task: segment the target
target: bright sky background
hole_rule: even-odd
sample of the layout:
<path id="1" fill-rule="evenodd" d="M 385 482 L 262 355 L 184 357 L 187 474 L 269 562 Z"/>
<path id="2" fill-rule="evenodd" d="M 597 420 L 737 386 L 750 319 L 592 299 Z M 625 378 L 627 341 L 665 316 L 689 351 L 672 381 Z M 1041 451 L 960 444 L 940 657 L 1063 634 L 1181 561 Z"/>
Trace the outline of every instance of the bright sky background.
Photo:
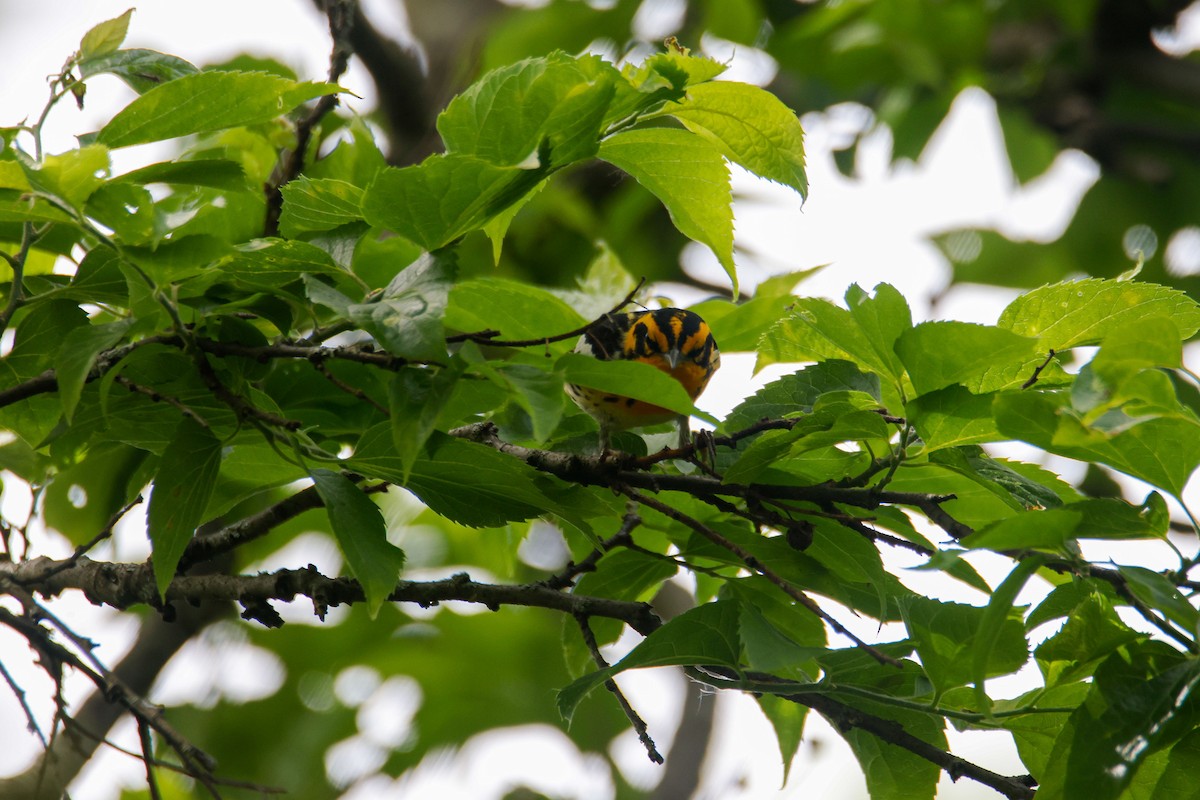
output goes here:
<path id="1" fill-rule="evenodd" d="M 869 111 L 848 105 L 805 115 L 811 195 L 802 212 L 794 193 L 741 174 L 735 176 L 737 241 L 755 250 L 755 264 L 742 264 L 742 284 L 748 289 L 768 274 L 830 264 L 800 288 L 804 293 L 840 299 L 848 284 L 894 283 L 909 300 L 918 320 L 932 316 L 930 298 L 938 294 L 937 317 L 991 323 L 1015 293 L 949 284 L 950 264 L 925 237 L 965 226 L 994 227 L 1014 237 L 1048 241 L 1060 235 L 1077 202 L 1097 176 L 1096 164 L 1079 152 L 1065 152 L 1043 177 L 1019 187 L 1008 166 L 992 102 L 982 91 L 966 90 L 917 163 L 892 164 L 888 132 L 873 130 L 861 145 L 852 178 L 837 172 L 830 151 L 873 129 Z M 520 780 L 546 794 L 582 800 L 609 800 L 612 784 L 602 761 L 582 756 L 559 731 L 545 727 L 487 733 L 468 742 L 460 753 L 431 758 L 403 779 L 363 782 L 342 796 L 348 800 L 395 797 L 498 798 Z M 324 21 L 306 0 L 217 0 L 203 4 L 145 0 L 134 14 L 126 44 L 171 52 L 200 65 L 248 52 L 273 56 L 293 66 L 303 79 L 324 79 L 329 47 Z M 788 787 L 780 792 L 781 768 L 773 733 L 751 700 L 724 693 L 718 707 L 718 732 L 712 746 L 702 796 L 727 800 L 802 798 L 857 800 L 866 796 L 859 769 L 840 738 L 813 714 Z M 46 77 L 57 71 L 89 26 L 122 13 L 132 0 L 59 0 L 8 5 L 0 19 L 0 126 L 37 116 L 47 95 Z M 189 646 L 169 667 L 152 699 L 168 703 L 216 695 L 248 699 L 273 691 L 274 686 L 243 681 L 245 675 L 283 673 L 274 656 L 246 645 L 239 623 L 223 623 Z M 378 766 L 387 747 L 402 741 L 421 694 L 414 684 L 358 669 L 341 674 L 333 686 L 337 700 L 360 708 L 360 735 L 337 746 L 326 759 L 327 771 L 350 782 Z M 113 77 L 90 81 L 85 111 L 66 101 L 50 117 L 46 138 L 47 153 L 72 148 L 74 135 L 96 129 L 134 95 Z M 620 681 L 664 753 L 668 749 L 682 698 L 682 678 L 666 669 L 630 673 Z M 136 622 L 93 607 L 77 595 L 54 604 L 79 630 L 102 640 L 101 657 L 114 664 L 136 636 Z M 75 800 L 109 800 L 124 785 L 143 785 L 141 764 L 108 750 L 71 790 Z M 726 357 L 701 405 L 719 416 L 783 368 L 753 377 L 750 357 Z M 19 773 L 35 754 L 35 740 L 24 732 L 20 712 L 9 692 L 0 690 L 0 774 Z M 976 734 L 952 739 L 959 754 L 1003 773 L 1023 771 L 1003 737 Z M 273 565 L 314 563 L 329 574 L 340 566 L 332 546 L 314 537 L 275 555 Z M 613 751 L 629 781 L 652 786 L 658 775 L 631 733 L 617 741 Z M 363 99 L 343 96 L 347 108 L 364 112 L 373 106 L 373 88 L 354 61 L 342 84 Z M 734 54 L 734 78 L 756 82 L 771 78 L 770 60 L 745 51 Z M 944 780 L 938 797 L 949 800 L 998 797 L 977 784 Z M 363 0 L 374 20 L 389 33 L 403 24 L 389 0 Z M 724 279 L 711 256 L 698 247 L 689 254 L 688 267 L 716 283 Z M 49 693 L 33 668 L 13 670 L 33 701 Z M 25 645 L 0 630 L 0 657 L 12 670 Z M 152 147 L 118 152 L 117 172 L 154 158 Z M 117 545 L 121 559 L 145 557 L 145 544 L 128 534 Z M 1199 38 L 1200 14 L 1193 14 L 1178 46 L 1184 50 Z M 28 503 L 7 480 L 6 509 Z M 870 640 L 879 632 L 859 621 L 856 632 Z M 924 578 L 908 572 L 904 582 L 921 591 Z M 943 582 L 934 589 L 940 597 L 959 597 Z M 284 613 L 289 622 L 312 624 L 304 614 Z M 211 664 L 209 675 L 197 675 L 188 664 Z M 663 25 L 662 16 L 646 15 L 645 26 Z M 714 56 L 728 58 L 720 43 L 709 43 Z M 1008 563 L 997 557 L 994 572 L 1003 576 Z M 136 749 L 130 725 L 124 739 Z M 838 618 L 856 627 L 845 609 Z"/>

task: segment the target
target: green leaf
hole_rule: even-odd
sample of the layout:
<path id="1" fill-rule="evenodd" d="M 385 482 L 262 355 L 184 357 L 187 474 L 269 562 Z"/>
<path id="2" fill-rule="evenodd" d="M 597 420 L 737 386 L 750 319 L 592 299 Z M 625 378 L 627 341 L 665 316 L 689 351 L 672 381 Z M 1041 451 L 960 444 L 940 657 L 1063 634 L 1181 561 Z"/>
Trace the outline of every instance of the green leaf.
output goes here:
<path id="1" fill-rule="evenodd" d="M 595 57 L 582 57 L 592 61 L 592 69 L 584 70 L 575 58 L 556 51 L 545 57 L 530 59 L 490 72 L 453 100 L 438 117 L 437 126 L 448 152 L 475 156 L 496 166 L 515 167 L 530 161 L 539 165 L 542 151 L 547 155 L 550 163 L 557 167 L 594 155 L 597 149 L 601 124 L 614 94 L 614 81 L 620 77 L 613 67 Z"/>
<path id="2" fill-rule="evenodd" d="M 561 377 L 536 366 L 525 364 L 504 364 L 496 367 L 492 372 L 503 380 L 510 392 L 510 397 L 529 415 L 535 442 L 544 442 L 556 429 L 563 413 L 565 396 Z"/>
<path id="3" fill-rule="evenodd" d="M 1067 620 L 1060 630 L 1036 648 L 1035 657 L 1047 687 L 1067 683 L 1090 677 L 1099 659 L 1106 657 L 1117 648 L 1145 637 L 1127 626 L 1116 613 L 1109 599 L 1099 592 L 1090 592 L 1071 611 Z"/>
<path id="4" fill-rule="evenodd" d="M 685 235 L 711 249 L 729 277 L 737 295 L 737 279 L 733 256 L 733 225 L 729 171 L 718 150 L 702 138 L 677 129 L 655 128 L 621 132 L 604 139 L 598 156 L 629 174 L 661 201 L 667 209 L 675 226 Z"/>
<path id="5" fill-rule="evenodd" d="M 497 527 L 511 521 L 524 520 L 561 510 L 559 504 L 540 489 L 540 482 L 546 477 L 517 459 L 486 446 L 454 438 L 435 431 L 430 437 L 424 450 L 406 473 L 405 461 L 396 451 L 390 424 L 385 423 L 367 430 L 357 444 L 353 457 L 346 462 L 347 467 L 367 475 L 403 485 L 439 514 L 468 527 Z"/>
<path id="6" fill-rule="evenodd" d="M 988 648 L 988 655 L 981 677 L 990 677 L 1011 673 L 1020 668 L 1028 659 L 1028 647 L 1020 614 L 1009 607 L 988 637 L 993 639 L 990 645 L 978 644 L 984 622 L 989 619 L 988 609 L 916 596 L 901 599 L 899 604 L 904 622 L 915 645 L 926 673 L 939 694 L 953 688 L 980 680 L 981 676 L 974 663 L 976 648 Z"/>
<path id="7" fill-rule="evenodd" d="M 1184 657 L 1160 643 L 1148 642 L 1124 646 L 1106 658 L 1097 670 L 1086 697 L 1069 718 L 1053 745 L 1038 791 L 1052 797 L 1087 797 L 1096 800 L 1116 800 L 1133 779 L 1149 754 L 1195 728 L 1200 719 L 1195 690 L 1200 681 L 1200 660 Z"/>
<path id="8" fill-rule="evenodd" d="M 110 170 L 110 157 L 108 148 L 98 144 L 91 144 L 59 155 L 47 156 L 35 167 L 22 163 L 26 176 L 33 188 L 58 199 L 70 208 L 80 211 L 89 197 L 102 185 Z"/>
<path id="9" fill-rule="evenodd" d="M 954 384 L 914 398 L 905 407 L 905 418 L 916 428 L 928 452 L 945 448 L 996 441 L 1002 438 L 991 415 L 995 393 L 974 394 L 959 384 Z"/>
<path id="10" fill-rule="evenodd" d="M 282 186 L 283 206 L 280 218 L 280 232 L 284 237 L 293 238 L 307 233 L 328 231 L 348 223 L 362 219 L 362 203 L 363 191 L 349 182 L 332 179 L 313 180 L 303 176 Z"/>
<path id="11" fill-rule="evenodd" d="M 959 322 L 924 322 L 901 335 L 896 344 L 896 350 L 918 392 L 924 394 L 958 383 L 976 394 L 1016 387 L 1029 378 L 1033 369 L 1046 358 L 1036 339 L 1017 335 L 1003 328 Z"/>
<path id="12" fill-rule="evenodd" d="M 399 370 L 390 382 L 388 391 L 390 419 L 393 441 L 401 463 L 402 483 L 407 481 L 413 465 L 436 426 L 439 414 L 454 388 L 462 371 L 462 363 L 456 360 L 449 369 L 406 367 Z"/>
<path id="13" fill-rule="evenodd" d="M 179 424 L 174 437 L 164 451 L 151 495 L 147 514 L 148 530 L 153 548 L 152 563 L 159 595 L 163 597 L 174 576 L 177 565 L 197 526 L 203 521 L 202 516 L 214 489 L 220 465 L 221 444 L 211 432 L 188 417 L 184 417 Z"/>
<path id="14" fill-rule="evenodd" d="M 573 590 L 576 595 L 599 597 L 630 601 L 649 601 L 664 581 L 676 574 L 677 569 L 671 561 L 626 549 L 609 550 L 597 563 L 596 569 L 581 576 Z M 593 661 L 579 634 L 579 629 L 574 619 L 564 619 L 564 655 L 573 677 L 578 677 L 592 669 Z M 592 617 L 590 623 L 593 635 L 600 646 L 611 644 L 619 638 L 625 626 L 620 621 L 609 618 Z"/>
<path id="15" fill-rule="evenodd" d="M 575 309 L 545 289 L 511 279 L 484 277 L 457 282 L 451 290 L 445 320 L 446 327 L 455 331 L 472 332 L 487 330 L 499 331 L 499 340 L 519 340 L 553 336 L 583 327 L 586 321 Z"/>
<path id="16" fill-rule="evenodd" d="M 1107 430 L 1083 424 L 1078 415 L 1067 405 L 1069 399 L 1038 392 L 1005 393 L 997 397 L 994 408 L 998 428 L 1005 436 L 1026 441 L 1053 453 L 1086 461 L 1097 461 L 1169 491 L 1178 496 L 1200 462 L 1200 424 L 1188 417 L 1152 417 L 1141 420 L 1128 420 L 1128 424 Z"/>
<path id="17" fill-rule="evenodd" d="M 795 113 L 774 95 L 756 86 L 732 81 L 718 81 L 692 86 L 681 104 L 668 106 L 667 113 L 678 119 L 690 130 L 712 141 L 726 158 L 759 176 L 793 188 L 803 197 L 807 195 L 807 180 L 804 168 L 803 132 Z"/>
<path id="18" fill-rule="evenodd" d="M 382 169 L 366 190 L 362 204 L 363 216 L 370 224 L 390 229 L 430 250 L 442 247 L 467 233 L 479 229 L 537 186 L 549 173 L 540 163 L 533 168 L 499 167 L 474 156 L 457 154 L 431 156 L 419 164 L 410 167 Z"/>
<path id="19" fill-rule="evenodd" d="M 98 355 L 121 340 L 134 323 L 133 318 L 106 324 L 82 326 L 71 331 L 63 341 L 56 368 L 59 392 L 65 418 L 70 423 L 91 369 Z"/>
<path id="20" fill-rule="evenodd" d="M 385 289 L 381 298 L 373 303 L 354 304 L 348 308 L 348 316 L 370 333 L 393 355 L 416 361 L 443 362 L 447 355 L 444 329 L 442 320 L 456 272 L 456 263 L 453 254 L 425 254 L 397 274 Z"/>
<path id="21" fill-rule="evenodd" d="M 310 475 L 326 508 L 334 535 L 352 573 L 363 589 L 370 616 L 374 619 L 383 603 L 395 588 L 405 561 L 404 552 L 388 542 L 385 522 L 378 506 L 355 484 L 341 474 L 323 469 L 311 470 Z"/>
<path id="22" fill-rule="evenodd" d="M 695 408 L 693 402 L 682 385 L 673 377 L 651 365 L 633 361 L 603 361 L 583 354 L 566 353 L 556 361 L 556 370 L 562 374 L 566 382 L 595 389 L 614 395 L 645 401 L 684 416 L 695 416 L 714 422 L 712 416 Z"/>
<path id="23" fill-rule="evenodd" d="M 1194 778 L 1200 769 L 1200 731 L 1192 731 L 1171 747 L 1164 771 L 1148 783 L 1144 781 L 1140 769 L 1132 784 L 1145 786 L 1147 791 L 1154 791 L 1149 800 L 1200 800 L 1200 786 Z"/>
<path id="24" fill-rule="evenodd" d="M 341 91 L 340 87 L 325 83 L 300 83 L 268 73 L 208 71 L 183 76 L 150 89 L 115 115 L 99 132 L 98 142 L 114 148 L 174 138 L 191 134 L 268 122 L 312 99 Z"/>
<path id="25" fill-rule="evenodd" d="M 786 785 L 794 759 L 803 737 L 804 724 L 807 718 L 808 708 L 800 704 L 773 694 L 757 694 L 755 698 L 764 715 L 772 725 L 780 751 L 784 770 L 782 785 Z"/>
<path id="26" fill-rule="evenodd" d="M 1170 580 L 1160 573 L 1141 567 L 1130 565 L 1118 565 L 1117 569 L 1126 580 L 1129 589 L 1138 599 L 1151 608 L 1159 611 L 1193 638 L 1200 630 L 1200 613 Z"/>
<path id="27" fill-rule="evenodd" d="M 120 182 L 143 185 L 158 183 L 172 185 L 205 186 L 221 189 L 245 190 L 247 186 L 247 177 L 241 165 L 235 161 L 219 158 L 200 158 L 195 160 L 162 162 L 149 165 L 114 177 L 110 183 Z"/>
<path id="28" fill-rule="evenodd" d="M 1038 338 L 1040 350 L 1053 349 L 1057 351 L 1100 342 L 1112 330 L 1154 317 L 1165 317 L 1173 320 L 1185 340 L 1200 330 L 1200 305 L 1180 291 L 1148 283 L 1090 278 L 1040 287 L 1019 296 L 1003 311 L 997 324 L 1022 336 Z"/>
<path id="29" fill-rule="evenodd" d="M 1047 559 L 1039 553 L 1022 558 L 993 593 L 981 619 L 974 640 L 971 655 L 972 681 L 975 687 L 975 697 L 978 708 L 988 710 L 992 703 L 986 692 L 985 683 L 997 648 L 1002 646 L 1000 641 L 1003 632 L 1012 633 L 1011 626 L 1007 624 L 1015 613 L 1019 618 L 1020 612 L 1014 609 L 1015 599 L 1030 578 Z M 1028 645 L 1022 634 L 1021 665 L 1028 657 Z M 1003 646 L 1013 648 L 1013 642 L 1005 642 Z"/>
<path id="30" fill-rule="evenodd" d="M 47 487 L 43 498 L 45 524 L 63 535 L 74 545 L 79 546 L 91 540 L 101 532 L 116 513 L 142 489 L 142 482 L 132 480 L 147 461 L 147 451 L 120 444 L 101 444 L 89 447 L 85 455 L 74 464 L 59 471 Z"/>
<path id="31" fill-rule="evenodd" d="M 134 9 L 130 8 L 118 17 L 99 23 L 88 31 L 82 38 L 79 51 L 81 58 L 87 59 L 107 54 L 119 48 L 126 36 L 130 19 Z"/>
<path id="32" fill-rule="evenodd" d="M 1076 533 L 1082 520 L 1082 515 L 1068 506 L 1041 511 L 1029 511 L 997 522 L 966 537 L 961 542 L 964 547 L 975 549 L 989 549 L 997 551 L 1008 551 L 1032 548 L 1060 552 Z"/>
<path id="33" fill-rule="evenodd" d="M 852 362 L 831 359 L 804 368 L 771 382 L 736 407 L 727 417 L 722 426 L 724 430 L 735 431 L 748 427 L 765 418 L 776 419 L 801 412 L 810 414 L 813 406 L 822 395 L 833 392 L 857 391 L 879 398 L 880 386 L 878 375 L 861 372 Z"/>
<path id="34" fill-rule="evenodd" d="M 244 278 L 251 281 L 269 279 L 274 282 L 291 281 L 302 275 L 326 274 L 337 275 L 345 274 L 323 249 L 306 242 L 272 238 L 250 240 L 236 246 L 233 252 L 218 260 L 213 266 L 228 275 Z"/>
<path id="35" fill-rule="evenodd" d="M 197 68 L 189 62 L 176 56 L 146 49 L 125 49 L 85 58 L 79 64 L 80 76 L 85 79 L 101 74 L 111 74 L 116 76 L 141 95 L 162 84 L 198 72 Z"/>
<path id="36" fill-rule="evenodd" d="M 617 674 L 627 669 L 674 665 L 679 666 L 714 666 L 737 667 L 740 650 L 738 630 L 740 603 L 733 601 L 719 601 L 701 605 L 673 618 L 651 634 L 620 661 L 608 668 L 582 677 L 560 691 L 558 695 L 558 707 L 563 719 L 569 722 L 577 706 L 588 693 Z"/>
<path id="37" fill-rule="evenodd" d="M 666 52 L 655 53 L 636 66 L 629 65 L 624 68 L 623 73 L 629 82 L 643 92 L 651 92 L 657 89 L 667 87 L 679 91 L 710 81 L 727 70 L 727 65 L 710 58 L 692 55 L 685 49 L 670 49 Z"/>
<path id="38" fill-rule="evenodd" d="M 856 312 L 840 308 L 827 300 L 816 298 L 799 298 L 792 306 L 792 312 L 764 334 L 761 340 L 756 370 L 770 363 L 799 361 L 840 359 L 852 362 L 861 369 L 898 382 L 901 378 L 893 349 L 894 339 L 891 335 L 897 325 L 900 308 L 892 308 L 882 314 L 890 323 L 886 327 L 878 322 L 871 322 L 872 330 L 864 329 L 860 321 L 880 320 L 879 314 L 869 314 L 858 301 Z M 879 298 L 891 306 L 890 300 L 883 300 L 893 294 L 889 292 Z M 881 333 L 890 327 L 888 335 Z"/>

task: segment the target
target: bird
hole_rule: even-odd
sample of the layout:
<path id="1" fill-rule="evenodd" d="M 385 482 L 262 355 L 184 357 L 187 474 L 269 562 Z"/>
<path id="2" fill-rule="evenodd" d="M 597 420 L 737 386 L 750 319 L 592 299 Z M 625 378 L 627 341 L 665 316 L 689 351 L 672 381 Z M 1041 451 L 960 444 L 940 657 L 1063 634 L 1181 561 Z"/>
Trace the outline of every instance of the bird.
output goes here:
<path id="1" fill-rule="evenodd" d="M 649 364 L 672 376 L 681 384 L 693 401 L 700 396 L 720 364 L 719 350 L 708 324 L 695 312 L 677 308 L 607 313 L 591 324 L 578 341 L 574 352 L 605 360 L 632 360 Z M 614 431 L 663 423 L 678 419 L 680 430 L 680 446 L 686 446 L 689 438 L 687 417 L 648 402 L 568 383 L 565 390 L 577 405 L 597 420 L 600 430 L 600 451 L 602 455 L 610 451 L 611 436 Z"/>

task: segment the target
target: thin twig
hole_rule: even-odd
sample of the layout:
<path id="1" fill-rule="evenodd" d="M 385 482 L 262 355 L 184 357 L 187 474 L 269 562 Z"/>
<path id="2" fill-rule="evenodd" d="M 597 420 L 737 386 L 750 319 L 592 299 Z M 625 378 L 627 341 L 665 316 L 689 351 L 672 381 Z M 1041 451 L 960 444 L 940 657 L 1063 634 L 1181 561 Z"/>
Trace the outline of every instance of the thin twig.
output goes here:
<path id="1" fill-rule="evenodd" d="M 0 661 L 0 674 L 13 692 L 27 719 L 27 729 L 37 736 L 44 748 L 48 747 L 47 739 L 38 724 L 31 708 L 27 702 L 25 692 L 15 680 L 5 667 L 2 661 Z"/>
<path id="2" fill-rule="evenodd" d="M 389 410 L 369 396 L 366 392 L 339 379 L 330 371 L 323 359 L 314 359 L 309 360 L 317 371 L 337 388 L 361 401 L 373 406 L 385 416 L 390 416 Z"/>
<path id="3" fill-rule="evenodd" d="M 1053 348 L 1050 348 L 1047 356 L 1043 362 L 1035 368 L 1030 377 L 1021 385 L 1020 389 L 1027 389 L 1036 384 L 1043 370 L 1047 368 L 1057 354 Z"/>
<path id="4" fill-rule="evenodd" d="M 650 736 L 645 722 L 631 705 L 614 680 L 610 678 L 603 684 L 612 693 L 646 750 L 649 758 L 654 764 L 663 764 L 664 757 L 659 753 L 653 740 Z M 598 644 L 592 631 L 587 616 L 577 613 L 575 617 L 585 643 L 598 669 L 605 670 L 610 666 L 600 652 Z"/>

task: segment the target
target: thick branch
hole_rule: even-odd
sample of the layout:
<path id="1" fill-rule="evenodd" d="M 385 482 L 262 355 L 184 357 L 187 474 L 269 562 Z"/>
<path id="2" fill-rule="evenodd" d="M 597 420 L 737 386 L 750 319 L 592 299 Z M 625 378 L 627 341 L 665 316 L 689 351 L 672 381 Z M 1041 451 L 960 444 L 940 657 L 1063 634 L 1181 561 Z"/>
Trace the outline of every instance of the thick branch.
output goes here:
<path id="1" fill-rule="evenodd" d="M 388 599 L 394 602 L 412 602 L 425 607 L 452 600 L 482 604 L 494 610 L 506 605 L 538 607 L 579 615 L 618 619 L 645 635 L 661 625 L 648 604 L 569 594 L 539 584 L 505 585 L 478 583 L 462 573 L 445 580 L 424 582 L 400 581 Z M 237 601 L 248 607 L 272 601 L 291 601 L 301 596 L 310 598 L 319 617 L 330 606 L 363 602 L 364 595 L 359 583 L 349 578 L 329 578 L 311 566 L 301 569 L 287 569 L 255 575 L 176 576 L 166 592 L 166 601 L 174 605 L 215 600 Z M 43 557 L 20 563 L 0 563 L 0 575 L 46 598 L 72 589 L 82 591 L 91 602 L 123 610 L 141 604 L 160 606 L 152 573 L 147 564 L 98 562 L 84 557 L 64 569 L 62 562 Z"/>

